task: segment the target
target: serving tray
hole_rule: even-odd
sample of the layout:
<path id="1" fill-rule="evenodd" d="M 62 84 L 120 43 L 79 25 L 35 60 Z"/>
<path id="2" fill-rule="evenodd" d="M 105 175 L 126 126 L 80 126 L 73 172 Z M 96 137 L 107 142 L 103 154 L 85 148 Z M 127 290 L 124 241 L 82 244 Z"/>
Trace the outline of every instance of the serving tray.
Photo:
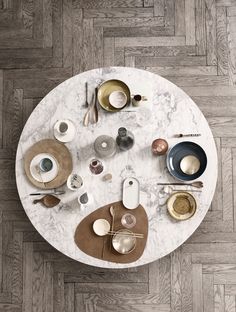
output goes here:
<path id="1" fill-rule="evenodd" d="M 92 257 L 107 261 L 119 263 L 130 263 L 135 261 L 139 259 L 142 255 L 145 248 L 148 234 L 148 220 L 146 212 L 142 205 L 140 205 L 135 209 L 131 211 L 126 209 L 123 205 L 122 201 L 118 201 L 107 205 L 100 208 L 90 214 L 82 220 L 79 224 L 76 229 L 74 238 L 77 245 L 82 251 Z M 111 243 L 112 236 L 108 235 L 100 237 L 95 234 L 92 227 L 95 220 L 102 218 L 107 220 L 111 225 L 112 221 L 112 218 L 109 210 L 110 206 L 113 206 L 115 210 L 115 215 L 114 230 L 116 231 L 124 228 L 121 223 L 121 219 L 124 214 L 128 213 L 132 213 L 136 218 L 136 225 L 130 230 L 136 233 L 144 233 L 144 239 L 137 239 L 135 249 L 131 253 L 123 255 L 124 254 L 120 254 L 113 249 Z"/>

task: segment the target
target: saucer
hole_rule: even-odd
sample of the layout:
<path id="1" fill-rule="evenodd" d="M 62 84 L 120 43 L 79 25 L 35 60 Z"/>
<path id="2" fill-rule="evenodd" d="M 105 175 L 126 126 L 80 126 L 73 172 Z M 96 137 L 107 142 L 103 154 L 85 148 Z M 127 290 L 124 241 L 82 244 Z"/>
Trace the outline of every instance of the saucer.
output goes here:
<path id="1" fill-rule="evenodd" d="M 98 220 L 94 221 L 93 225 L 93 229 L 96 235 L 97 234 L 99 236 L 103 236 L 107 235 L 107 234 L 110 230 L 110 223 L 105 219 L 96 219 Z"/>
<path id="2" fill-rule="evenodd" d="M 70 142 L 74 139 L 76 130 L 74 123 L 70 120 L 66 119 L 62 119 L 57 121 L 54 126 L 54 137 L 59 141 L 65 143 Z M 61 122 L 63 122 L 67 123 L 68 127 L 67 133 L 63 135 L 61 134 L 59 130 L 59 125 L 60 127 Z"/>
<path id="3" fill-rule="evenodd" d="M 36 181 L 46 183 L 51 181 L 56 178 L 57 174 L 58 176 L 59 166 L 57 161 L 52 155 L 45 153 L 40 153 L 33 158 L 30 164 L 30 172 L 32 176 Z M 39 169 L 39 166 L 40 162 L 43 158 L 47 158 L 51 160 L 53 165 L 51 170 L 47 172 L 45 172 Z"/>

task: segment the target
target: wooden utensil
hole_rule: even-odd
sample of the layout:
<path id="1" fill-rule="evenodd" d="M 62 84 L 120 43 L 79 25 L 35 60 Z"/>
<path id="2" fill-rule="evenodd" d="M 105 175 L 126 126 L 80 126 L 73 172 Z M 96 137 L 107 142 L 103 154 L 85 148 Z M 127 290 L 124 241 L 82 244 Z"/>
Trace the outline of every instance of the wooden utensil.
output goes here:
<path id="1" fill-rule="evenodd" d="M 175 182 L 173 183 L 170 182 L 166 183 L 157 183 L 157 185 L 185 185 L 194 187 L 198 188 L 202 188 L 203 186 L 203 182 L 201 181 L 194 181 L 196 182 L 188 183 Z"/>
<path id="2" fill-rule="evenodd" d="M 94 100 L 91 106 L 90 114 L 90 118 L 92 123 L 97 123 L 98 121 L 98 116 L 97 101 L 97 94 L 98 90 L 96 87 L 95 90 Z"/>
<path id="3" fill-rule="evenodd" d="M 87 127 L 90 121 L 91 116 L 91 112 L 93 104 L 94 98 L 94 93 L 92 96 L 91 104 L 90 104 L 84 117 L 83 124 L 83 125 Z"/>
<path id="4" fill-rule="evenodd" d="M 61 200 L 56 197 L 52 195 L 45 195 L 45 196 L 39 199 L 34 200 L 33 202 L 34 204 L 41 203 L 46 207 L 49 208 L 51 208 L 59 204 L 60 201 Z"/>

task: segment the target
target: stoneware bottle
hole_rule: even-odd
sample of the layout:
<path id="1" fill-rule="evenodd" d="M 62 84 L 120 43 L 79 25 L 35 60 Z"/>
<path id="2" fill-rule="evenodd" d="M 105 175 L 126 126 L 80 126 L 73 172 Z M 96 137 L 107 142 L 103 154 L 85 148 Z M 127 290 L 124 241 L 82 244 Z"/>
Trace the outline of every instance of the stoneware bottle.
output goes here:
<path id="1" fill-rule="evenodd" d="M 118 129 L 118 135 L 116 139 L 116 142 L 120 149 L 120 150 L 125 151 L 131 149 L 134 144 L 134 137 L 132 133 L 125 128 L 123 127 L 122 127 Z"/>

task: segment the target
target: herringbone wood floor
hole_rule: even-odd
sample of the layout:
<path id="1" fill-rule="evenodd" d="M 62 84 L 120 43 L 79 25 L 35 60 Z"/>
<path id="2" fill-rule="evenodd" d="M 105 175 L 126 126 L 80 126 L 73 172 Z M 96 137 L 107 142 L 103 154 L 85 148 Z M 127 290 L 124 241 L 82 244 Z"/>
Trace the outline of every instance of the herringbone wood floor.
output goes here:
<path id="1" fill-rule="evenodd" d="M 91 312 L 120 311 L 135 312 L 166 311 L 185 312 L 236 312 L 236 118 L 236 0 L 44 0 L 0 0 L 0 311 L 49 312 Z M 56 251 L 36 232 L 25 214 L 18 197 L 14 178 L 14 158 L 18 140 L 23 126 L 34 107 L 56 85 L 75 74 L 91 68 L 111 65 L 136 66 L 163 75 L 184 89 L 199 106 L 207 118 L 214 134 L 219 154 L 219 178 L 214 201 L 203 223 L 190 239 L 180 248 L 168 256 L 147 266 L 126 270 L 104 270 L 87 266 L 73 261 Z"/>

